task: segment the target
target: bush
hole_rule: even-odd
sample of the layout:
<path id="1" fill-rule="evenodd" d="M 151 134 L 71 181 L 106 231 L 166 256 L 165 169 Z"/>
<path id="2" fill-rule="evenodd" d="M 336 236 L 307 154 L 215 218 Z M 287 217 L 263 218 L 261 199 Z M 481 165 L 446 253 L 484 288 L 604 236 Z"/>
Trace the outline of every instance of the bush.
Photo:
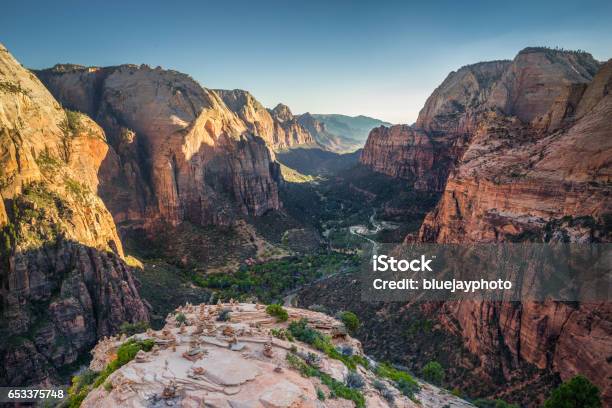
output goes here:
<path id="1" fill-rule="evenodd" d="M 444 379 L 445 375 L 444 370 L 440 364 L 436 361 L 429 361 L 424 367 L 422 371 L 423 378 L 427 381 L 436 385 L 440 385 Z"/>
<path id="2" fill-rule="evenodd" d="M 292 337 L 291 333 L 284 329 L 271 328 L 269 333 L 273 336 L 282 340 L 287 340 L 291 342 L 295 341 L 294 340 L 293 335 Z"/>
<path id="3" fill-rule="evenodd" d="M 180 324 L 184 324 L 186 321 L 187 320 L 185 315 L 182 313 L 177 313 L 175 317 L 176 322 L 180 325 Z"/>
<path id="4" fill-rule="evenodd" d="M 278 322 L 283 322 L 288 320 L 288 313 L 281 305 L 277 304 L 272 304 L 267 306 L 266 311 L 269 315 L 276 317 Z"/>
<path id="5" fill-rule="evenodd" d="M 349 331 L 349 332 L 353 333 L 354 332 L 359 328 L 360 324 L 360 322 L 357 316 L 353 313 L 349 311 L 345 311 L 347 312 L 342 312 L 340 316 L 341 320 Z"/>
<path id="6" fill-rule="evenodd" d="M 226 308 L 222 310 L 221 311 L 216 320 L 222 322 L 229 321 L 231 318 L 231 309 Z"/>
<path id="7" fill-rule="evenodd" d="M 358 373 L 354 372 L 349 372 L 346 378 L 346 384 L 349 388 L 356 389 L 362 389 L 365 384 L 364 380 L 363 379 Z"/>
<path id="8" fill-rule="evenodd" d="M 406 396 L 410 398 L 414 398 L 414 394 L 420 390 L 420 387 L 416 381 L 407 373 L 393 367 L 386 363 L 380 363 L 376 369 L 376 374 L 382 377 L 387 378 L 395 382 L 396 387 Z"/>
<path id="9" fill-rule="evenodd" d="M 127 336 L 131 336 L 137 333 L 141 333 L 146 331 L 150 327 L 148 323 L 143 321 L 138 322 L 134 323 L 125 322 L 121 324 L 120 329 L 120 333 Z"/>
<path id="10" fill-rule="evenodd" d="M 337 348 L 340 353 L 345 356 L 349 357 L 353 355 L 353 350 L 352 346 L 348 345 L 343 345 Z"/>
<path id="11" fill-rule="evenodd" d="M 320 401 L 324 401 L 326 398 L 324 392 L 319 388 L 316 389 L 317 397 Z"/>
<path id="12" fill-rule="evenodd" d="M 113 386 L 109 383 L 105 384 L 106 379 L 115 371 L 132 360 L 140 350 L 149 351 L 154 347 L 154 340 L 150 339 L 139 341 L 130 339 L 117 348 L 116 356 L 99 374 L 90 370 L 86 370 L 80 375 L 73 377 L 71 386 L 68 391 L 68 402 L 67 406 L 70 408 L 78 408 L 91 390 L 104 384 L 104 388 L 108 391 Z"/>
<path id="13" fill-rule="evenodd" d="M 286 359 L 290 366 L 299 371 L 304 377 L 318 377 L 324 385 L 326 385 L 330 390 L 330 398 L 337 397 L 353 401 L 355 404 L 356 408 L 365 408 L 365 399 L 363 395 L 359 390 L 350 388 L 344 384 L 336 380 L 328 374 L 321 372 L 318 368 L 310 366 L 294 354 L 288 353 Z"/>
<path id="14" fill-rule="evenodd" d="M 553 391 L 551 397 L 545 401 L 544 408 L 600 408 L 602 405 L 599 393 L 599 389 L 589 381 L 586 377 L 578 375 L 560 385 L 558 388 Z"/>

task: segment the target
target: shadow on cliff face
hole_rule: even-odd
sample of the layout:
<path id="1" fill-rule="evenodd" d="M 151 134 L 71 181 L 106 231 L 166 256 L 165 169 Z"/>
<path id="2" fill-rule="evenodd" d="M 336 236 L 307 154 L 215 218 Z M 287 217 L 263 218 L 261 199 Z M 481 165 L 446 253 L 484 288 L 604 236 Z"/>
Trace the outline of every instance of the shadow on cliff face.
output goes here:
<path id="1" fill-rule="evenodd" d="M 36 249 L 12 254 L 2 264 L 2 278 L 0 334 L 2 341 L 0 345 L 0 386 L 24 386 L 30 384 L 61 382 L 88 354 L 99 338 L 116 333 L 122 323 L 148 322 L 148 311 L 138 293 L 139 284 L 133 276 L 131 268 L 115 253 L 99 250 L 59 237 L 52 243 L 46 243 Z"/>
<path id="2" fill-rule="evenodd" d="M 479 322 L 483 324 L 500 325 L 489 331 L 483 330 L 478 334 L 489 339 L 489 348 L 484 348 L 477 352 L 471 352 L 465 344 L 460 323 L 448 310 L 448 302 L 403 303 L 399 302 L 363 302 L 360 297 L 360 281 L 356 279 L 347 283 L 347 277 L 335 277 L 306 288 L 299 293 L 297 299 L 299 307 L 324 306 L 332 314 L 338 311 L 349 310 L 357 314 L 362 323 L 355 335 L 362 343 L 366 353 L 381 361 L 388 361 L 404 366 L 419 377 L 425 365 L 431 361 L 438 361 L 445 369 L 444 388 L 458 390 L 464 397 L 499 398 L 526 406 L 537 406 L 561 381 L 558 375 L 548 367 L 541 369 L 517 356 L 509 349 L 514 345 L 506 344 L 501 333 L 500 317 L 504 308 L 512 309 L 519 317 L 524 306 L 520 302 L 496 303 L 486 315 L 487 310 L 483 310 Z M 486 307 L 487 302 L 472 302 Z M 460 302 L 454 304 L 459 307 Z"/>

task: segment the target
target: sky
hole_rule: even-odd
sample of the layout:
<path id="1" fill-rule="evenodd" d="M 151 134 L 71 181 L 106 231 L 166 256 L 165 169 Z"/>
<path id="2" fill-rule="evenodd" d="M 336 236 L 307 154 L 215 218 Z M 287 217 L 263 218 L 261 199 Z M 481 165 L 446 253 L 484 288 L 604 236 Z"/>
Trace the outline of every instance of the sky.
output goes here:
<path id="1" fill-rule="evenodd" d="M 0 40 L 25 67 L 37 69 L 63 63 L 103 66 L 127 63 L 146 64 L 186 72 L 207 88 L 246 89 L 268 108 L 280 102 L 287 104 L 295 112 L 361 114 L 397 123 L 413 123 L 426 99 L 450 72 L 464 65 L 481 61 L 512 58 L 526 46 L 547 46 L 586 50 L 599 60 L 612 59 L 612 1 L 467 1 L 336 1 L 332 0 L 272 1 L 179 1 L 132 0 L 114 1 L 53 1 L 3 0 L 0 12 Z"/>

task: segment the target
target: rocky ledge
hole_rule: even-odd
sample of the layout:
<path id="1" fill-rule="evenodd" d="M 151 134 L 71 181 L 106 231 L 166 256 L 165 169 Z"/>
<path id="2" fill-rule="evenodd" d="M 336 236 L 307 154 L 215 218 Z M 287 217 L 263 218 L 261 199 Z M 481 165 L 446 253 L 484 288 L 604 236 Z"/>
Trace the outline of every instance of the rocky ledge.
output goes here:
<path id="1" fill-rule="evenodd" d="M 82 407 L 138 407 L 142 406 L 221 407 L 401 407 L 468 407 L 472 405 L 435 386 L 413 379 L 415 392 L 408 398 L 396 386 L 397 375 L 409 375 L 387 365 L 377 363 L 364 356 L 360 343 L 346 334 L 346 329 L 340 321 L 321 313 L 287 307 L 288 320 L 282 322 L 268 314 L 264 305 L 229 303 L 214 305 L 187 305 L 168 316 L 165 327 L 159 331 L 150 330 L 129 338 L 105 338 L 94 349 L 90 370 L 103 372 L 122 353 L 116 351 L 127 342 L 148 343 L 148 351 L 140 350 L 132 360 L 115 371 L 90 392 L 83 402 Z M 323 343 L 334 347 L 312 346 L 293 337 L 297 325 L 320 337 Z"/>

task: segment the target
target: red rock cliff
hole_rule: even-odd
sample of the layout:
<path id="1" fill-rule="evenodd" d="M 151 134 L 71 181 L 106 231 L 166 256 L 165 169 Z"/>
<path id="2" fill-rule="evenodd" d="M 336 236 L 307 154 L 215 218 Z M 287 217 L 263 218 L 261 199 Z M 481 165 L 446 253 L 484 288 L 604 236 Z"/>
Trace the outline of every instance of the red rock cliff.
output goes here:
<path id="1" fill-rule="evenodd" d="M 26 70 L 0 44 L 0 243 L 0 298 L 2 305 L 0 323 L 0 333 L 3 340 L 0 345 L 0 384 L 4 386 L 47 383 L 57 378 L 57 369 L 67 364 L 71 364 L 90 349 L 100 337 L 114 333 L 122 322 L 148 321 L 148 313 L 141 299 L 131 269 L 123 262 L 123 251 L 111 214 L 96 193 L 100 168 L 110 150 L 103 131 L 86 115 L 64 111 L 33 73 Z"/>
<path id="2" fill-rule="evenodd" d="M 610 196 L 612 149 L 612 98 L 608 92 L 612 69 L 612 62 L 605 64 L 588 84 L 584 84 L 590 73 L 578 68 L 560 80 L 555 67 L 559 60 L 550 61 L 546 55 L 529 52 L 518 56 L 499 86 L 509 91 L 503 95 L 514 95 L 496 112 L 490 112 L 479 120 L 467 148 L 452 171 L 439 204 L 426 218 L 421 228 L 420 239 L 429 242 L 447 243 L 521 241 L 610 242 L 609 218 L 612 211 Z M 468 348 L 483 359 L 482 366 L 494 376 L 488 365 L 509 378 L 516 374 L 522 361 L 559 374 L 563 380 L 582 373 L 601 388 L 605 403 L 612 401 L 612 390 L 608 376 L 612 369 L 608 353 L 612 346 L 612 310 L 609 303 L 571 305 L 554 302 L 534 303 L 457 302 L 445 304 L 438 316 L 450 330 L 463 337 Z M 556 57 L 569 59 L 572 69 L 575 55 L 553 52 Z M 550 76 L 546 73 L 548 65 L 553 68 Z M 513 397 L 502 393 L 501 397 Z"/>
<path id="3" fill-rule="evenodd" d="M 228 97 L 233 107 L 250 122 L 246 123 L 228 107 L 215 92 L 203 88 L 191 78 L 181 73 L 143 66 L 124 65 L 110 68 L 57 67 L 37 73 L 42 80 L 64 105 L 90 113 L 107 132 L 117 153 L 107 161 L 100 192 L 118 222 L 134 222 L 146 226 L 167 222 L 175 225 L 185 220 L 200 224 L 229 224 L 242 215 L 260 215 L 270 209 L 277 209 L 280 205 L 277 186 L 278 168 L 268 147 L 258 135 L 268 137 L 269 124 L 258 120 L 258 115 L 263 114 L 252 99 L 248 109 L 238 109 L 240 102 Z"/>

